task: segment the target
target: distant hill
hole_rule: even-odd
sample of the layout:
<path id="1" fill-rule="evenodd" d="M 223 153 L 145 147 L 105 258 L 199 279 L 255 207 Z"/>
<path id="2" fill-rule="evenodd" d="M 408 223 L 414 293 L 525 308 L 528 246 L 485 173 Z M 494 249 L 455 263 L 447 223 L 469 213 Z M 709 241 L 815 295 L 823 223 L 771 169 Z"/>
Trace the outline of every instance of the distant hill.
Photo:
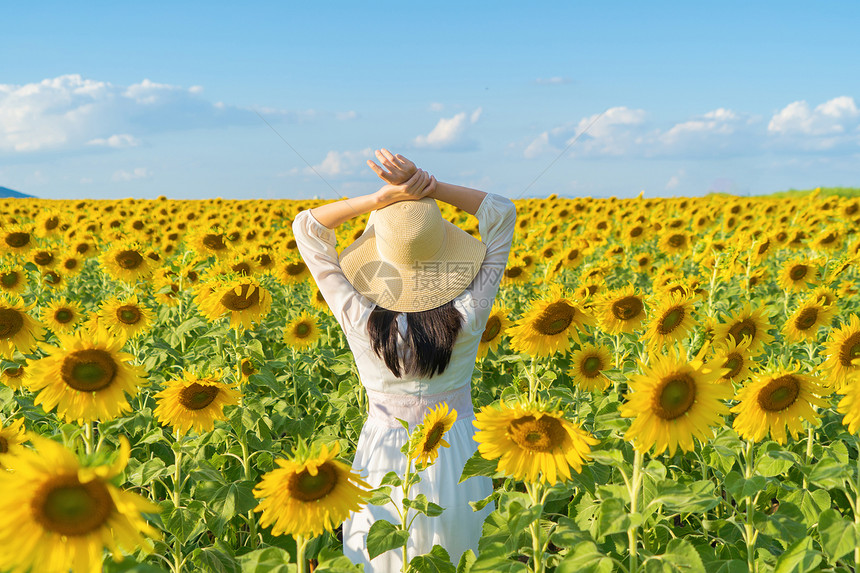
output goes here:
<path id="1" fill-rule="evenodd" d="M 34 198 L 33 196 L 24 194 L 4 187 L 0 186 L 0 198 Z"/>

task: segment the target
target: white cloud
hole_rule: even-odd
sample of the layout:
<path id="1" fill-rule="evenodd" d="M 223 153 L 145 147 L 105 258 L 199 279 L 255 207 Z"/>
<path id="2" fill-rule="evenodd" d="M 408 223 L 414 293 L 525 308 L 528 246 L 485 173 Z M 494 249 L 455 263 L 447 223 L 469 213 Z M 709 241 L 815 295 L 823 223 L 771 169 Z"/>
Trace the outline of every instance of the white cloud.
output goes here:
<path id="1" fill-rule="evenodd" d="M 860 113 L 852 97 L 842 96 L 832 99 L 810 110 L 809 106 L 806 101 L 794 101 L 772 116 L 767 130 L 772 134 L 801 135 L 828 135 L 841 134 L 857 126 L 857 120 Z"/>
<path id="2" fill-rule="evenodd" d="M 119 86 L 106 82 L 89 79 L 77 74 L 69 74 L 24 85 L 0 84 L 0 151 L 29 152 L 96 147 L 126 147 L 139 143 L 141 136 L 168 131 L 259 122 L 252 110 L 221 104 L 214 104 L 201 96 L 203 89 L 200 85 L 187 88 L 146 80 L 127 86 Z M 279 110 L 266 110 L 290 120 L 307 116 Z"/>
<path id="3" fill-rule="evenodd" d="M 681 180 L 685 174 L 685 169 L 681 169 L 674 175 L 672 175 L 666 184 L 665 187 L 666 190 L 676 189 L 680 184 Z"/>
<path id="4" fill-rule="evenodd" d="M 445 106 L 441 103 L 437 102 L 432 102 L 429 107 L 429 110 L 433 112 L 439 112 L 443 111 L 444 107 Z"/>
<path id="5" fill-rule="evenodd" d="M 559 76 L 547 78 L 538 78 L 536 81 L 537 84 L 542 85 L 558 85 L 567 84 L 572 81 L 568 78 Z"/>
<path id="6" fill-rule="evenodd" d="M 425 136 L 417 136 L 413 141 L 414 147 L 437 149 L 473 149 L 477 144 L 466 137 L 467 127 L 478 122 L 483 109 L 479 107 L 470 114 L 461 112 L 450 118 L 441 118 L 431 132 Z"/>
<path id="7" fill-rule="evenodd" d="M 114 173 L 111 179 L 116 182 L 123 181 L 129 181 L 148 178 L 152 176 L 152 174 L 147 168 L 139 167 L 131 171 L 119 170 Z"/>
<path id="8" fill-rule="evenodd" d="M 575 124 L 569 123 L 541 133 L 528 144 L 523 153 L 526 158 L 533 158 L 550 151 L 557 152 L 566 148 L 576 140 L 575 148 L 577 153 L 589 155 L 621 155 L 627 153 L 641 135 L 646 116 L 645 110 L 633 109 L 621 106 L 607 109 L 603 114 L 596 114 L 583 118 Z"/>
<path id="9" fill-rule="evenodd" d="M 88 145 L 105 146 L 115 148 L 133 147 L 139 145 L 139 140 L 131 135 L 129 134 L 116 134 L 106 138 L 99 138 L 93 139 L 87 142 Z"/>
<path id="10" fill-rule="evenodd" d="M 302 173 L 307 174 L 313 174 L 315 170 L 316 173 L 324 177 L 334 177 L 354 175 L 360 166 L 364 167 L 366 160 L 373 158 L 373 152 L 369 147 L 359 151 L 329 151 L 324 159 L 318 164 L 313 166 L 313 169 L 309 168 L 302 169 Z M 293 175 L 293 170 L 288 174 Z"/>

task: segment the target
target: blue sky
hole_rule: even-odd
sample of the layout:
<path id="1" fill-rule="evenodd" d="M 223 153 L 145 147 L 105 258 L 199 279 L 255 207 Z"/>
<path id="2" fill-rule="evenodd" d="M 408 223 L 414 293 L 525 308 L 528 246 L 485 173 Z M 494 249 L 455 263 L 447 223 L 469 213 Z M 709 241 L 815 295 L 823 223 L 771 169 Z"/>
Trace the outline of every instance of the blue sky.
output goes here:
<path id="1" fill-rule="evenodd" d="M 0 59 L 0 185 L 45 198 L 293 198 L 353 196 L 375 190 L 381 183 L 363 163 L 378 146 L 402 153 L 441 179 L 513 197 L 568 196 L 698 196 L 713 190 L 749 194 L 822 186 L 860 186 L 860 54 L 856 46 L 860 2 L 697 2 L 445 2 L 432 3 L 390 2 L 205 2 L 21 2 L 4 6 L 4 36 Z"/>

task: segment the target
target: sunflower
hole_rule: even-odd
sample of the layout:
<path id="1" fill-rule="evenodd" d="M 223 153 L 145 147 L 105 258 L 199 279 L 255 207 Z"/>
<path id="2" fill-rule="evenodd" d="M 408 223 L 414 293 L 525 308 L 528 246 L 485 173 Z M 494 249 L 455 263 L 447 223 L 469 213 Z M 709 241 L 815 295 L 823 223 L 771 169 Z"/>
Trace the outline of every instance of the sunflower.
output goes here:
<path id="1" fill-rule="evenodd" d="M 662 251 L 670 255 L 681 254 L 689 252 L 692 241 L 692 237 L 687 231 L 671 229 L 669 231 L 662 234 L 658 242 L 657 247 Z"/>
<path id="2" fill-rule="evenodd" d="M 64 214 L 55 209 L 48 209 L 40 212 L 35 221 L 35 229 L 37 234 L 42 237 L 48 237 L 62 233 L 61 227 L 64 222 Z"/>
<path id="3" fill-rule="evenodd" d="M 314 307 L 331 315 L 331 311 L 321 291 L 316 287 L 314 286 L 313 293 L 310 297 L 310 304 Z"/>
<path id="4" fill-rule="evenodd" d="M 237 329 L 241 327 L 247 329 L 251 328 L 253 322 L 261 322 L 271 309 L 271 296 L 268 290 L 262 287 L 257 280 L 252 277 L 239 277 L 237 278 L 221 278 L 213 279 L 199 287 L 197 299 L 198 306 L 203 314 L 211 321 L 216 321 L 226 313 L 230 312 L 230 327 Z"/>
<path id="5" fill-rule="evenodd" d="M 741 382 L 750 376 L 753 360 L 749 348 L 752 339 L 746 335 L 740 343 L 736 343 L 734 337 L 729 337 L 716 347 L 715 354 L 708 362 L 710 369 L 721 370 L 726 372 L 716 381 L 720 383 Z"/>
<path id="6" fill-rule="evenodd" d="M 299 255 L 293 255 L 282 261 L 276 267 L 274 273 L 281 283 L 285 285 L 301 283 L 311 278 L 310 272 L 306 264 Z"/>
<path id="7" fill-rule="evenodd" d="M 76 302 L 61 298 L 51 302 L 42 310 L 42 320 L 53 332 L 67 334 L 73 331 L 76 327 L 84 318 L 84 313 L 82 307 Z"/>
<path id="8" fill-rule="evenodd" d="M 841 249 L 844 240 L 843 231 L 839 228 L 830 226 L 819 233 L 813 240 L 810 247 L 815 250 L 824 250 L 835 251 Z"/>
<path id="9" fill-rule="evenodd" d="M 601 372 L 612 367 L 612 352 L 605 345 L 597 346 L 590 344 L 586 344 L 579 350 L 572 352 L 571 359 L 572 366 L 568 373 L 580 389 L 586 391 L 604 390 L 609 386 L 610 380 Z"/>
<path id="10" fill-rule="evenodd" d="M 860 423 L 860 379 L 856 373 L 853 372 L 848 375 L 846 382 L 840 391 L 844 395 L 837 405 L 837 412 L 844 414 L 843 425 L 848 426 L 848 429 L 851 434 L 857 434 Z"/>
<path id="11" fill-rule="evenodd" d="M 51 249 L 36 249 L 30 253 L 29 259 L 33 263 L 44 273 L 47 270 L 54 269 L 58 263 L 58 255 Z"/>
<path id="12" fill-rule="evenodd" d="M 0 370 L 0 383 L 5 385 L 14 390 L 24 386 L 26 372 L 25 368 L 26 364 L 19 364 L 14 367 L 7 367 L 4 369 Z"/>
<path id="13" fill-rule="evenodd" d="M 497 301 L 495 304 L 487 321 L 479 343 L 477 355 L 478 358 L 484 358 L 487 354 L 489 350 L 496 351 L 506 330 L 514 323 L 508 319 L 509 311 L 503 303 Z"/>
<path id="14" fill-rule="evenodd" d="M 822 304 L 814 294 L 806 298 L 788 319 L 783 328 L 784 335 L 787 340 L 798 342 L 804 340 L 815 341 L 819 330 L 823 326 L 829 326 L 836 312 L 835 306 Z"/>
<path id="15" fill-rule="evenodd" d="M 145 382 L 145 371 L 141 366 L 133 365 L 133 355 L 121 352 L 123 341 L 115 338 L 102 328 L 92 330 L 80 330 L 70 335 L 58 334 L 60 347 L 47 347 L 48 355 L 32 363 L 28 370 L 26 384 L 31 391 L 38 392 L 34 405 L 42 404 L 47 413 L 57 406 L 59 416 L 68 422 L 108 421 L 131 409 L 125 394 L 134 397 Z"/>
<path id="16" fill-rule="evenodd" d="M 635 294 L 633 285 L 629 283 L 622 288 L 606 293 L 597 304 L 598 313 L 597 318 L 601 329 L 608 334 L 617 334 L 623 332 L 632 332 L 640 327 L 645 319 L 645 305 L 643 297 Z"/>
<path id="17" fill-rule="evenodd" d="M 817 301 L 822 305 L 834 305 L 838 299 L 836 292 L 832 289 L 824 285 L 813 290 L 809 295 L 809 300 L 813 300 Z"/>
<path id="18" fill-rule="evenodd" d="M 27 275 L 23 268 L 16 266 L 3 263 L 0 267 L 0 293 L 4 293 L 12 295 L 22 295 L 26 289 L 27 283 Z"/>
<path id="19" fill-rule="evenodd" d="M 428 411 L 420 425 L 414 430 L 409 451 L 409 457 L 415 460 L 417 466 L 428 467 L 438 458 L 438 451 L 440 447 L 450 447 L 449 443 L 442 438 L 450 430 L 457 418 L 457 410 L 449 411 L 448 403 L 443 403 Z"/>
<path id="20" fill-rule="evenodd" d="M 105 272 L 111 277 L 116 280 L 132 284 L 136 283 L 140 279 L 144 279 L 150 276 L 154 269 L 155 262 L 145 255 L 145 249 L 139 242 L 129 241 L 122 241 L 99 256 L 99 260 Z"/>
<path id="21" fill-rule="evenodd" d="M 654 308 L 651 318 L 648 322 L 646 328 L 645 338 L 653 349 L 657 349 L 681 340 L 688 335 L 697 323 L 693 316 L 694 312 L 693 303 L 695 296 L 685 292 L 667 292 L 661 298 L 659 305 Z"/>
<path id="22" fill-rule="evenodd" d="M 254 365 L 253 361 L 249 358 L 243 358 L 240 363 L 240 367 L 242 382 L 246 382 L 250 376 L 257 373 L 258 369 Z"/>
<path id="23" fill-rule="evenodd" d="M 517 258 L 513 258 L 508 263 L 503 273 L 502 282 L 507 285 L 522 284 L 527 284 L 531 279 L 531 274 L 525 261 Z"/>
<path id="24" fill-rule="evenodd" d="M 83 269 L 83 257 L 73 252 L 68 252 L 59 256 L 57 267 L 59 271 L 63 273 L 63 275 L 70 278 L 79 274 Z"/>
<path id="25" fill-rule="evenodd" d="M 837 329 L 831 332 L 825 344 L 828 357 L 821 366 L 829 372 L 831 383 L 827 386 L 834 385 L 840 388 L 847 379 L 849 374 L 860 371 L 860 364 L 857 360 L 860 356 L 860 316 L 852 314 L 847 322 Z"/>
<path id="26" fill-rule="evenodd" d="M 4 468 L 2 461 L 6 455 L 14 455 L 20 452 L 23 448 L 22 444 L 27 441 L 26 433 L 24 427 L 24 418 L 19 418 L 10 422 L 8 420 L 0 425 L 0 469 Z"/>
<path id="27" fill-rule="evenodd" d="M 152 325 L 154 314 L 149 308 L 139 303 L 137 295 L 123 299 L 112 297 L 101 304 L 98 314 L 100 321 L 111 334 L 125 340 L 138 336 L 146 332 Z"/>
<path id="28" fill-rule="evenodd" d="M 225 232 L 217 225 L 212 225 L 208 229 L 202 228 L 189 233 L 185 239 L 186 245 L 200 257 L 203 259 L 207 259 L 211 256 L 221 259 L 226 259 L 233 255 L 233 250 L 230 245 Z"/>
<path id="29" fill-rule="evenodd" d="M 567 298 L 562 286 L 558 284 L 553 284 L 546 298 L 533 301 L 528 310 L 509 330 L 511 347 L 517 352 L 523 352 L 535 356 L 549 356 L 559 351 L 564 352 L 569 351 L 571 338 L 579 339 L 578 331 L 586 324 L 593 325 L 594 319 L 584 311 L 581 304 L 572 299 Z"/>
<path id="30" fill-rule="evenodd" d="M 214 421 L 226 419 L 223 412 L 224 405 L 238 405 L 239 393 L 233 386 L 223 382 L 223 373 L 219 370 L 209 375 L 185 370 L 182 376 L 169 381 L 165 389 L 154 395 L 158 405 L 153 413 L 162 425 L 171 426 L 183 435 L 193 428 L 200 434 L 214 430 Z"/>
<path id="31" fill-rule="evenodd" d="M 25 254 L 35 246 L 35 239 L 30 228 L 18 224 L 14 224 L 0 231 L 0 254 Z"/>
<path id="32" fill-rule="evenodd" d="M 38 341 L 44 336 L 45 328 L 40 322 L 30 316 L 26 311 L 33 307 L 36 303 L 26 306 L 22 298 L 9 296 L 5 294 L 0 294 L 0 356 L 11 358 L 16 349 L 23 354 L 27 354 L 38 346 Z"/>
<path id="33" fill-rule="evenodd" d="M 730 412 L 723 401 L 732 397 L 732 386 L 715 383 L 725 371 L 708 369 L 698 360 L 688 362 L 679 356 L 676 348 L 672 347 L 668 355 L 650 355 L 647 365 L 640 362 L 641 374 L 633 375 L 630 381 L 631 392 L 626 395 L 626 402 L 621 406 L 620 416 L 635 418 L 625 435 L 625 440 L 632 440 L 636 449 L 645 452 L 653 447 L 655 456 L 667 450 L 670 455 L 674 455 L 675 450 L 693 451 L 695 438 L 705 442 L 712 434 L 711 427 L 721 425 L 723 416 Z"/>
<path id="34" fill-rule="evenodd" d="M 750 352 L 757 353 L 773 341 L 773 336 L 767 332 L 770 325 L 765 306 L 752 311 L 750 303 L 746 303 L 740 311 L 731 314 L 725 322 L 716 324 L 714 335 L 715 343 L 725 343 L 731 338 L 738 344 L 746 335 L 752 339 L 749 348 Z"/>
<path id="35" fill-rule="evenodd" d="M 792 368 L 781 368 L 774 372 L 760 374 L 752 381 L 739 390 L 735 399 L 739 402 L 730 410 L 738 414 L 733 423 L 733 427 L 742 438 L 760 442 L 769 432 L 772 439 L 781 444 L 787 443 L 786 428 L 794 439 L 803 431 L 801 418 L 813 424 L 818 424 L 819 418 L 813 407 L 825 408 L 828 403 L 820 397 L 830 393 L 811 376 L 799 373 L 796 365 Z"/>
<path id="36" fill-rule="evenodd" d="M 168 307 L 175 307 L 179 305 L 180 301 L 180 287 L 178 275 L 174 272 L 162 267 L 156 271 L 152 281 L 154 297 L 159 304 Z"/>
<path id="37" fill-rule="evenodd" d="M 295 349 L 300 350 L 315 344 L 320 337 L 320 332 L 316 321 L 313 317 L 306 313 L 302 314 L 287 324 L 283 331 L 284 336 L 284 340 L 287 344 Z"/>
<path id="38" fill-rule="evenodd" d="M 159 513 L 159 506 L 137 494 L 121 490 L 112 485 L 111 480 L 122 473 L 129 459 L 130 446 L 126 437 L 120 436 L 120 450 L 116 461 L 110 466 L 82 467 L 73 453 L 54 441 L 32 433 L 27 436 L 37 449 L 23 449 L 17 455 L 5 457 L 3 462 L 12 472 L 0 472 L 0 487 L 5 493 L 0 498 L 0 543 L 3 547 L 16 549 L 0 551 L 0 571 L 32 571 L 42 573 L 66 573 L 71 569 L 78 573 L 95 573 L 102 571 L 103 549 L 108 548 L 117 562 L 123 559 L 122 550 L 130 553 L 140 546 L 148 553 L 154 550 L 153 543 L 144 536 L 160 539 L 162 535 L 142 518 L 142 513 Z"/>
<path id="39" fill-rule="evenodd" d="M 817 286 L 818 280 L 818 273 L 817 266 L 812 262 L 806 259 L 796 259 L 785 262 L 779 275 L 778 282 L 782 289 L 794 292 L 800 292 Z"/>
<path id="40" fill-rule="evenodd" d="M 540 481 L 553 485 L 559 481 L 571 479 L 570 468 L 579 473 L 584 462 L 590 459 L 590 446 L 597 445 L 598 441 L 563 416 L 562 412 L 551 410 L 547 406 L 519 404 L 512 406 L 501 403 L 495 406 L 485 406 L 477 413 L 473 425 L 478 429 L 473 438 L 478 442 L 478 450 L 484 458 L 490 460 L 499 458 L 498 470 L 514 478 L 534 483 Z"/>
<path id="41" fill-rule="evenodd" d="M 359 510 L 370 498 L 369 485 L 347 465 L 335 459 L 340 449 L 336 442 L 330 450 L 326 445 L 322 445 L 318 452 L 299 447 L 292 458 L 277 460 L 278 468 L 266 473 L 253 491 L 254 497 L 263 499 L 253 511 L 262 512 L 259 523 L 264 527 L 272 526 L 272 534 L 311 537 L 319 535 L 325 530 L 332 532 L 354 511 Z"/>

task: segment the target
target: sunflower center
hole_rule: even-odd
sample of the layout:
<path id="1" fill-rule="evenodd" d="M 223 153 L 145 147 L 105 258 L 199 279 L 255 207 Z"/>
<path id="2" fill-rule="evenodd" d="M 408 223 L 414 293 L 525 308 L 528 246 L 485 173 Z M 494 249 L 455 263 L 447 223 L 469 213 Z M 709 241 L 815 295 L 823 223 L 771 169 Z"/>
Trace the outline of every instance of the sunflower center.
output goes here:
<path id="1" fill-rule="evenodd" d="M 580 253 L 578 249 L 573 249 L 568 252 L 567 256 L 568 260 L 572 261 L 578 259 L 580 255 Z"/>
<path id="2" fill-rule="evenodd" d="M 445 430 L 443 424 L 436 422 L 427 434 L 427 437 L 422 448 L 424 452 L 429 452 L 434 450 L 443 436 Z"/>
<path id="3" fill-rule="evenodd" d="M 73 270 L 78 267 L 78 263 L 77 259 L 71 258 L 70 259 L 66 259 L 63 264 L 63 267 L 67 270 Z"/>
<path id="4" fill-rule="evenodd" d="M 855 332 L 844 341 L 840 348 L 840 363 L 844 366 L 852 366 L 852 361 L 860 356 L 860 332 Z M 0 333 L 2 333 L 2 318 L 0 318 Z"/>
<path id="5" fill-rule="evenodd" d="M 298 338 L 306 338 L 310 334 L 311 330 L 311 326 L 305 322 L 301 322 L 296 325 L 295 333 Z"/>
<path id="6" fill-rule="evenodd" d="M 64 359 L 61 369 L 61 377 L 68 386 L 76 390 L 84 392 L 92 392 L 101 390 L 111 385 L 116 374 L 117 366 L 113 359 L 108 352 L 98 349 L 85 349 L 73 352 Z"/>
<path id="7" fill-rule="evenodd" d="M 210 404 L 215 398 L 219 391 L 219 387 L 212 385 L 203 385 L 195 382 L 181 390 L 179 397 L 179 401 L 186 409 L 193 410 L 199 410 L 204 408 Z"/>
<path id="8" fill-rule="evenodd" d="M 287 487 L 291 497 L 307 502 L 315 501 L 325 497 L 334 489 L 337 484 L 338 478 L 336 468 L 330 462 L 325 462 L 317 468 L 317 474 L 312 476 L 307 469 L 290 477 Z"/>
<path id="9" fill-rule="evenodd" d="M 742 340 L 744 336 L 748 336 L 754 341 L 757 331 L 755 323 L 751 320 L 747 318 L 734 324 L 728 331 L 728 335 L 734 338 L 736 345 L 743 341 Z"/>
<path id="10" fill-rule="evenodd" d="M 141 254 L 135 250 L 124 250 L 116 254 L 115 261 L 122 269 L 135 269 L 141 265 L 144 260 Z"/>
<path id="11" fill-rule="evenodd" d="M 297 276 L 301 274 L 305 270 L 306 266 L 303 262 L 298 262 L 294 263 L 289 263 L 286 267 L 286 271 L 289 276 Z"/>
<path id="12" fill-rule="evenodd" d="M 799 264 L 792 267 L 789 272 L 789 276 L 792 281 L 799 281 L 805 277 L 808 273 L 808 269 L 807 265 Z"/>
<path id="13" fill-rule="evenodd" d="M 245 262 L 242 262 L 232 266 L 232 270 L 238 274 L 245 276 L 251 276 L 251 268 L 249 264 Z"/>
<path id="14" fill-rule="evenodd" d="M 795 327 L 799 330 L 808 330 L 816 323 L 818 316 L 818 309 L 813 307 L 803 310 L 795 320 Z"/>
<path id="15" fill-rule="evenodd" d="M 630 295 L 613 302 L 611 306 L 611 311 L 616 318 L 624 321 L 632 319 L 638 316 L 644 308 L 642 300 L 638 297 Z"/>
<path id="16" fill-rule="evenodd" d="M 683 247 L 686 243 L 686 239 L 685 235 L 681 234 L 673 234 L 668 238 L 668 243 L 671 247 L 675 248 L 679 248 Z"/>
<path id="17" fill-rule="evenodd" d="M 119 321 L 125 324 L 131 325 L 139 322 L 142 316 L 139 309 L 133 305 L 125 305 L 118 308 L 116 312 L 116 316 Z"/>
<path id="18" fill-rule="evenodd" d="M 205 235 L 202 240 L 203 245 L 207 248 L 214 251 L 221 250 L 225 249 L 227 247 L 224 241 L 223 235 L 219 234 L 210 234 Z"/>
<path id="19" fill-rule="evenodd" d="M 505 276 L 509 278 L 517 278 L 523 273 L 523 269 L 520 267 L 512 267 L 505 270 Z"/>
<path id="20" fill-rule="evenodd" d="M 524 450 L 538 452 L 550 452 L 563 445 L 566 432 L 560 421 L 550 416 L 543 416 L 539 418 L 529 415 L 512 421 L 509 427 L 509 434 L 512 440 Z"/>
<path id="21" fill-rule="evenodd" d="M 2 436 L 0 436 L 0 454 L 4 454 L 8 452 L 8 442 L 6 438 Z"/>
<path id="22" fill-rule="evenodd" d="M 223 295 L 220 300 L 222 305 L 232 311 L 244 310 L 259 303 L 259 289 L 254 288 L 251 284 L 242 284 L 238 296 L 233 289 Z"/>
<path id="23" fill-rule="evenodd" d="M 241 370 L 243 375 L 248 376 L 257 372 L 249 360 L 243 360 L 241 364 Z"/>
<path id="24" fill-rule="evenodd" d="M 664 420 L 673 420 L 685 414 L 691 407 L 695 401 L 696 395 L 696 388 L 694 379 L 687 374 L 677 374 L 664 380 L 661 387 L 655 396 L 653 407 L 654 413 Z"/>
<path id="25" fill-rule="evenodd" d="M 800 384 L 798 379 L 791 374 L 782 376 L 771 381 L 758 393 L 757 398 L 759 406 L 766 411 L 777 412 L 784 410 L 793 404 L 796 400 L 800 391 Z"/>
<path id="26" fill-rule="evenodd" d="M 17 334 L 22 329 L 24 322 L 23 318 L 20 312 L 15 309 L 9 308 L 0 308 L 0 338 L 11 338 Z"/>
<path id="27" fill-rule="evenodd" d="M 592 378 L 598 375 L 603 366 L 600 357 L 596 356 L 588 356 L 581 362 L 581 373 L 587 377 Z"/>
<path id="28" fill-rule="evenodd" d="M 34 495 L 31 507 L 34 518 L 47 530 L 66 536 L 78 536 L 88 534 L 104 526 L 116 508 L 106 487 L 100 480 L 96 479 L 84 484 L 79 481 L 76 475 L 65 475 L 53 478 L 43 485 Z"/>
<path id="29" fill-rule="evenodd" d="M 5 235 L 5 241 L 7 245 L 13 248 L 21 248 L 27 245 L 30 241 L 30 234 L 25 232 L 12 232 Z"/>
<path id="30" fill-rule="evenodd" d="M 643 232 L 643 228 L 639 226 L 634 226 L 630 231 L 629 236 L 633 237 L 634 238 L 639 237 Z"/>
<path id="31" fill-rule="evenodd" d="M 40 251 L 36 253 L 33 259 L 36 264 L 42 266 L 48 265 L 54 260 L 53 254 L 47 251 Z"/>
<path id="32" fill-rule="evenodd" d="M 571 305 L 563 301 L 559 301 L 551 304 L 544 310 L 535 322 L 534 327 L 539 333 L 546 335 L 555 335 L 565 331 L 573 321 L 575 310 Z"/>
<path id="33" fill-rule="evenodd" d="M 18 284 L 19 280 L 19 275 L 17 271 L 9 271 L 0 275 L 0 283 L 6 288 L 11 288 Z"/>
<path id="34" fill-rule="evenodd" d="M 52 230 L 56 228 L 59 224 L 59 220 L 58 217 L 54 216 L 49 218 L 45 221 L 44 228 L 47 230 Z"/>
<path id="35" fill-rule="evenodd" d="M 683 319 L 685 315 L 684 308 L 679 306 L 673 308 L 664 314 L 659 324 L 658 330 L 661 335 L 671 334 L 676 329 Z"/>
<path id="36" fill-rule="evenodd" d="M 6 376 L 10 378 L 19 378 L 23 375 L 24 371 L 24 366 L 19 366 L 16 368 L 8 368 L 2 373 Z"/>
<path id="37" fill-rule="evenodd" d="M 723 365 L 723 368 L 728 368 L 731 370 L 723 378 L 732 378 L 737 375 L 740 371 L 743 365 L 744 361 L 740 354 L 736 353 L 730 353 L 726 358 L 726 360 Z"/>
<path id="38" fill-rule="evenodd" d="M 70 309 L 66 308 L 61 308 L 56 311 L 54 315 L 54 320 L 59 323 L 64 324 L 70 322 L 74 318 L 74 314 Z"/>
<path id="39" fill-rule="evenodd" d="M 501 329 L 501 321 L 498 316 L 491 316 L 486 326 L 481 338 L 481 342 L 485 342 L 484 343 L 493 341 L 498 335 Z"/>
<path id="40" fill-rule="evenodd" d="M 62 276 L 57 273 L 53 271 L 48 271 L 45 275 L 44 279 L 47 284 L 51 285 L 55 285 L 59 284 L 62 280 Z"/>

